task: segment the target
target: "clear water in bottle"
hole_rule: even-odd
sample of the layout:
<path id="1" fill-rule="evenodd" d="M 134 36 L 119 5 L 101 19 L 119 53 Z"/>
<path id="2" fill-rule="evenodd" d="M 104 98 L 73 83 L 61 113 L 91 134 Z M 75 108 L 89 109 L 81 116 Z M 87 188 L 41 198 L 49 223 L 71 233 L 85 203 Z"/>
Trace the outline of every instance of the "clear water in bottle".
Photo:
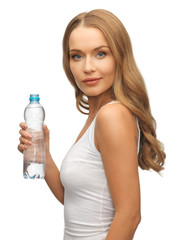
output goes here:
<path id="1" fill-rule="evenodd" d="M 41 178 L 42 180 L 45 176 L 45 152 L 44 135 L 42 129 L 45 117 L 45 112 L 42 106 L 39 102 L 39 98 L 40 99 L 38 94 L 31 94 L 30 97 L 30 102 L 28 106 L 26 108 L 24 113 L 24 117 L 26 122 L 28 126 L 27 130 L 25 130 L 32 134 L 32 145 L 28 146 L 28 149 L 24 151 L 24 161 L 23 172 L 24 178 L 31 179 Z"/>

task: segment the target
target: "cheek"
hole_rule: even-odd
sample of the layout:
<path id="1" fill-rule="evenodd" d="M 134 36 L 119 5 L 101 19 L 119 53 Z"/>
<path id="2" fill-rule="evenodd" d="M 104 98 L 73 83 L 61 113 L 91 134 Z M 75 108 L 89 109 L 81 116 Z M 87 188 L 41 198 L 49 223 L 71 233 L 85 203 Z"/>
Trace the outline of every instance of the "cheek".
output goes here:
<path id="1" fill-rule="evenodd" d="M 77 65 L 75 68 L 75 65 L 70 63 L 70 69 L 74 78 L 75 84 L 76 82 L 77 87 L 81 89 L 81 85 L 79 80 L 80 78 L 79 74 L 80 76 L 80 71 L 78 67 L 77 69 Z"/>
<path id="2" fill-rule="evenodd" d="M 76 81 L 77 77 L 78 79 L 79 73 L 80 72 L 78 67 L 73 64 L 70 64 L 70 69 Z"/>
<path id="3" fill-rule="evenodd" d="M 100 68 L 103 69 L 103 73 L 104 75 L 109 77 L 109 79 L 110 77 L 112 81 L 115 76 L 115 65 L 114 64 L 108 65 L 110 64 L 106 65 L 106 66 L 105 70 L 104 68 Z"/>
<path id="4" fill-rule="evenodd" d="M 70 69 L 74 77 L 74 67 L 70 62 Z"/>
<path id="5" fill-rule="evenodd" d="M 115 74 L 116 65 L 115 60 L 111 57 L 109 58 L 108 58 L 103 61 L 102 60 L 99 67 L 101 71 L 101 73 L 102 71 L 105 76 L 107 75 L 114 76 Z"/>

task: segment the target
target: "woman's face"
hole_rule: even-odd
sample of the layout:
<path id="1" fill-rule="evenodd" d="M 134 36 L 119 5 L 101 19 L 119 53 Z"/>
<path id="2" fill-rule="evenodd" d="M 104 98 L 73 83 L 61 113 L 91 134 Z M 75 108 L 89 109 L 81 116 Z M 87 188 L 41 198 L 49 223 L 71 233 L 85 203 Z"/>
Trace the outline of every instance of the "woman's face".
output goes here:
<path id="1" fill-rule="evenodd" d="M 88 96 L 97 96 L 103 93 L 112 87 L 114 81 L 116 64 L 110 49 L 106 40 L 101 30 L 97 28 L 93 27 L 89 27 L 79 26 L 72 31 L 69 40 L 70 65 L 70 68 L 73 75 L 78 88 Z"/>

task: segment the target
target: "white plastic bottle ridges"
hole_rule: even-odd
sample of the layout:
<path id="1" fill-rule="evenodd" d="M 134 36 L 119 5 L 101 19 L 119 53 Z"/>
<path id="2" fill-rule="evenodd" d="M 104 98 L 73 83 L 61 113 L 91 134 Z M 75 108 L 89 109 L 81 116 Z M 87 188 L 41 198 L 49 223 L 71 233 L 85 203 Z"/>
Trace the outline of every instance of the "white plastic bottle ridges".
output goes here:
<path id="1" fill-rule="evenodd" d="M 25 121 L 28 126 L 27 130 L 25 130 L 32 134 L 32 145 L 29 145 L 27 150 L 24 150 L 24 154 L 23 152 L 24 157 L 23 172 L 24 178 L 29 179 L 34 179 L 38 178 L 43 179 L 45 176 L 45 155 L 46 157 L 45 151 L 44 136 L 42 128 L 43 124 L 44 124 L 45 114 L 44 108 L 42 106 L 39 102 L 40 98 L 39 99 L 39 94 L 31 94 L 29 99 L 30 101 L 24 112 L 24 117 Z"/>

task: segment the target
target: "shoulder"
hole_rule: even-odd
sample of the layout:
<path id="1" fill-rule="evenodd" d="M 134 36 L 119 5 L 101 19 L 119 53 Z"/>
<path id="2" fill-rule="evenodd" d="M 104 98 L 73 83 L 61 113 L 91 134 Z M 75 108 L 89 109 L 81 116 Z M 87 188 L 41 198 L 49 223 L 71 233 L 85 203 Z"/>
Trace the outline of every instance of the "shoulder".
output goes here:
<path id="1" fill-rule="evenodd" d="M 111 139 L 117 138 L 121 138 L 118 140 L 124 139 L 121 137 L 128 138 L 132 138 L 137 140 L 138 131 L 137 128 L 136 121 L 133 114 L 132 113 L 127 107 L 120 103 L 114 103 L 112 104 L 108 104 L 103 107 L 98 113 L 96 119 L 96 139 L 98 144 L 96 145 L 99 145 L 101 141 L 100 140 L 101 138 L 107 140 L 107 142 Z"/>
<path id="2" fill-rule="evenodd" d="M 98 112 L 96 119 L 96 140 L 97 146 L 101 154 L 102 159 L 104 168 L 106 175 L 108 184 L 112 198 L 116 211 L 120 214 L 129 214 L 129 215 L 138 213 L 140 210 L 140 191 L 138 171 L 138 166 L 137 145 L 135 136 L 137 129 L 136 121 L 134 116 L 128 108 L 120 103 L 115 103 L 106 105 Z"/>
<path id="3" fill-rule="evenodd" d="M 134 116 L 130 110 L 127 107 L 120 103 L 111 103 L 113 104 L 108 104 L 103 107 L 98 113 L 96 119 L 96 124 L 98 125 L 102 125 L 107 123 L 110 124 L 114 125 L 116 123 L 117 126 L 121 124 L 125 125 L 127 126 L 133 124 L 131 125 L 136 125 L 136 122 Z"/>

